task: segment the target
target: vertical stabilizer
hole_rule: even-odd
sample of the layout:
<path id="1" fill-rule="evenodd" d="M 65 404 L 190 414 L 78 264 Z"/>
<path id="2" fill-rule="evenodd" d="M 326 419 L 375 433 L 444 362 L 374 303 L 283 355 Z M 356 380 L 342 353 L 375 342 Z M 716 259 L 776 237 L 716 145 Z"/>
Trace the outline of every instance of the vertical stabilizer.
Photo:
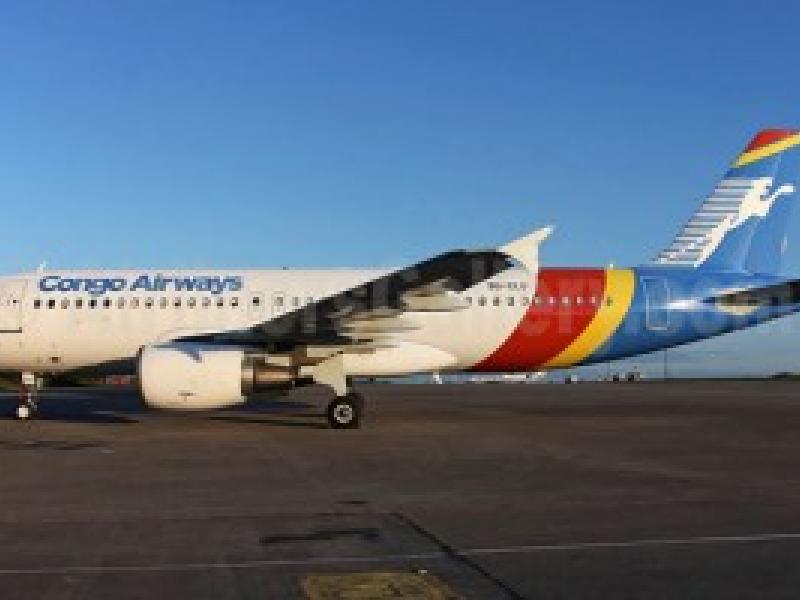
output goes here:
<path id="1" fill-rule="evenodd" d="M 800 132 L 792 129 L 768 129 L 758 133 L 735 160 L 723 178 L 673 240 L 672 244 L 656 257 L 655 264 L 735 271 L 747 271 L 763 273 L 777 273 L 786 247 L 785 234 L 788 218 L 794 201 L 797 179 L 800 174 Z"/>

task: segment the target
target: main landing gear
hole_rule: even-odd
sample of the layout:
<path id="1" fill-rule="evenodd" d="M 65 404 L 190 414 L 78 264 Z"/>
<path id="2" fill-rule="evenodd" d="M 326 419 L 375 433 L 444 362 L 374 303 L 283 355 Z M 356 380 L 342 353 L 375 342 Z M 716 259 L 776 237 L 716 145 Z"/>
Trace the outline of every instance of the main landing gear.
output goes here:
<path id="1" fill-rule="evenodd" d="M 17 420 L 28 420 L 34 418 L 38 411 L 37 399 L 38 383 L 35 373 L 23 372 L 21 376 L 20 396 L 18 405 L 15 413 Z"/>
<path id="2" fill-rule="evenodd" d="M 315 366 L 313 373 L 313 379 L 316 383 L 328 386 L 334 392 L 334 398 L 329 404 L 326 411 L 327 421 L 332 429 L 355 429 L 360 427 L 363 413 L 363 400 L 361 395 L 353 391 L 351 382 L 345 372 L 342 353 L 338 353 L 329 357 Z"/>
<path id="3" fill-rule="evenodd" d="M 326 413 L 328 422 L 331 428 L 336 429 L 352 429 L 359 428 L 363 413 L 363 399 L 360 394 L 351 391 L 345 395 L 336 397 L 329 403 Z"/>

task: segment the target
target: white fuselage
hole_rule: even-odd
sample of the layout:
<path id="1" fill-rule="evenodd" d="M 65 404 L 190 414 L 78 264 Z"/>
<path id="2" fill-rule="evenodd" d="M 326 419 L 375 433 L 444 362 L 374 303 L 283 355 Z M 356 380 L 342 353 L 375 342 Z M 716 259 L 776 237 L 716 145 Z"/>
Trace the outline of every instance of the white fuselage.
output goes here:
<path id="1" fill-rule="evenodd" d="M 47 271 L 0 278 L 0 370 L 55 372 L 95 366 L 131 359 L 144 347 L 186 336 L 240 329 L 255 325 L 385 274 L 388 270 L 281 270 L 185 271 L 156 270 L 126 271 Z M 388 356 L 385 370 L 373 361 L 363 374 L 437 370 L 441 368 L 464 369 L 476 364 L 501 345 L 522 318 L 534 287 L 527 272 L 513 269 L 460 294 L 472 301 L 466 309 L 450 312 L 420 312 L 404 316 L 414 327 L 402 333 L 402 342 L 429 346 L 446 354 L 431 355 L 430 364 L 397 365 L 397 356 Z M 424 362 L 425 352 L 414 354 Z"/>

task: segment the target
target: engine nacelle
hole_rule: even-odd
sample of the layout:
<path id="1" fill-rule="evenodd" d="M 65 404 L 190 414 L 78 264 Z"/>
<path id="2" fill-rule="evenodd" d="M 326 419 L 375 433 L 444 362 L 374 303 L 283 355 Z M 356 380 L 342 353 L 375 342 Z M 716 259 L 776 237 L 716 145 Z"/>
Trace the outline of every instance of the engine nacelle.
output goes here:
<path id="1" fill-rule="evenodd" d="M 139 386 L 143 400 L 149 407 L 178 410 L 199 410 L 221 408 L 244 403 L 247 395 L 264 389 L 289 388 L 295 383 L 296 372 L 290 368 L 268 365 L 261 359 L 249 355 L 239 348 L 186 343 L 173 343 L 146 347 L 140 354 L 138 364 Z"/>

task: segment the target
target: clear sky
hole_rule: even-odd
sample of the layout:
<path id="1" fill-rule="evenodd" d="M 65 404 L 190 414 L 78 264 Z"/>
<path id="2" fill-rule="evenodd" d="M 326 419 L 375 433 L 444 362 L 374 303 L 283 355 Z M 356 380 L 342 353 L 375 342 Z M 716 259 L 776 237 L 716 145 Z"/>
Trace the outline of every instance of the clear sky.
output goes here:
<path id="1" fill-rule="evenodd" d="M 795 73 L 800 5 L 790 2 L 571 2 L 367 1 L 305 2 L 103 1 L 43 2 L 0 2 L 0 192 L 4 219 L 1 273 L 33 268 L 44 259 L 53 267 L 218 267 L 399 265 L 448 248 L 496 244 L 547 223 L 557 231 L 543 249 L 544 263 L 563 265 L 637 264 L 654 256 L 686 219 L 755 130 L 764 126 L 800 126 L 800 81 Z M 800 368 L 799 320 L 790 320 L 756 333 L 732 336 L 681 353 L 701 352 L 713 368 L 743 371 Z M 787 270 L 800 273 L 800 214 L 792 225 Z"/>

